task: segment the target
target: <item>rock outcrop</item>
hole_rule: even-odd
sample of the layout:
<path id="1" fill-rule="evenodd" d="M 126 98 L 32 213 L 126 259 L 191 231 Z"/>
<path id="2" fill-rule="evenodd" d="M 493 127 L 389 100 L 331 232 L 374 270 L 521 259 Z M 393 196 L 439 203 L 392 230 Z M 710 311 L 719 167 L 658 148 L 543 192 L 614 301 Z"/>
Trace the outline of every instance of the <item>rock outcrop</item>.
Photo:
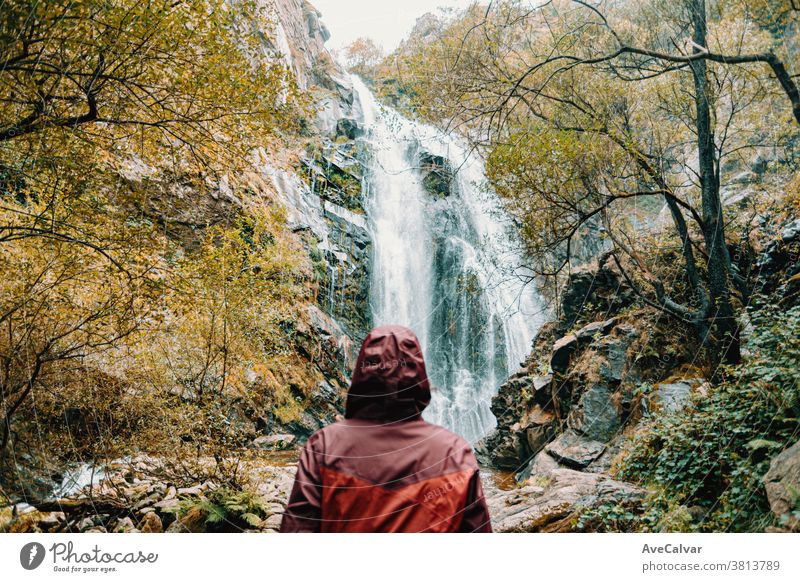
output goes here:
<path id="1" fill-rule="evenodd" d="M 264 153 L 262 170 L 271 180 L 288 209 L 290 228 L 301 236 L 312 259 L 319 290 L 317 302 L 322 311 L 334 320 L 349 343 L 359 343 L 371 326 L 369 302 L 369 263 L 371 252 L 371 240 L 367 227 L 363 205 L 361 147 L 358 140 L 364 133 L 359 121 L 360 113 L 350 77 L 333 59 L 325 47 L 329 34 L 322 21 L 322 14 L 306 0 L 275 0 L 279 49 L 294 72 L 300 88 L 312 94 L 316 107 L 312 138 L 295 168 L 275 168 Z"/>
<path id="2" fill-rule="evenodd" d="M 772 511 L 781 525 L 792 531 L 800 531 L 800 440 L 777 455 L 770 463 L 770 467 L 764 478 L 764 482 L 768 500 Z"/>
<path id="3" fill-rule="evenodd" d="M 634 293 L 627 285 L 619 272 L 606 255 L 601 257 L 596 263 L 584 265 L 571 270 L 561 301 L 561 331 L 565 332 L 577 325 L 594 319 L 606 319 L 610 315 L 631 304 L 634 299 Z"/>
<path id="4" fill-rule="evenodd" d="M 764 248 L 756 261 L 758 272 L 757 291 L 766 294 L 773 294 L 776 300 L 787 307 L 791 307 L 800 301 L 800 261 L 797 260 L 800 255 L 800 219 L 795 219 L 783 225 L 772 241 Z"/>
<path id="5" fill-rule="evenodd" d="M 455 177 L 454 172 L 449 162 L 446 158 L 421 150 L 418 154 L 420 168 L 422 172 L 422 186 L 429 194 L 437 198 L 445 198 L 455 193 L 453 189 L 456 187 Z"/>
<path id="6" fill-rule="evenodd" d="M 493 491 L 487 497 L 494 530 L 500 532 L 549 532 L 570 531 L 574 526 L 577 516 L 581 510 L 602 504 L 630 501 L 641 497 L 645 491 L 630 484 L 615 480 L 604 474 L 588 473 L 561 467 L 552 466 L 548 471 L 539 473 L 520 488 L 504 491 Z"/>
<path id="7" fill-rule="evenodd" d="M 534 342 L 533 352 L 522 368 L 502 385 L 491 403 L 498 427 L 477 446 L 481 461 L 495 467 L 514 471 L 519 490 L 498 493 L 492 501 L 499 531 L 563 531 L 571 528 L 580 510 L 607 502 L 631 501 L 645 494 L 639 487 L 617 481 L 608 474 L 614 459 L 619 454 L 623 435 L 647 414 L 671 413 L 690 405 L 695 393 L 701 392 L 705 382 L 693 367 L 682 364 L 691 360 L 691 345 L 670 346 L 670 357 L 658 355 L 663 337 L 653 335 L 646 322 L 635 314 L 619 313 L 632 302 L 631 293 L 615 269 L 602 260 L 573 273 L 563 297 L 560 320 L 543 326 Z"/>

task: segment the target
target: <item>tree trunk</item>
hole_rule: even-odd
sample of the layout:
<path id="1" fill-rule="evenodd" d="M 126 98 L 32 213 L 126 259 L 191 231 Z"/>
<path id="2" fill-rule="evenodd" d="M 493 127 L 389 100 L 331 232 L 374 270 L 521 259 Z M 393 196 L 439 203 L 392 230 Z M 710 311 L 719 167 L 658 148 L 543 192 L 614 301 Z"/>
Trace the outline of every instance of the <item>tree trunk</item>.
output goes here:
<path id="1" fill-rule="evenodd" d="M 709 312 L 710 346 L 717 362 L 734 363 L 739 360 L 740 354 L 737 324 L 731 304 L 729 284 L 730 268 L 725 240 L 724 224 L 716 169 L 719 162 L 716 154 L 708 91 L 707 64 L 706 59 L 698 59 L 691 63 L 695 89 L 696 122 L 704 236 L 708 257 L 707 265 L 710 297 Z M 707 25 L 705 0 L 690 0 L 694 27 L 693 41 L 697 47 L 707 47 Z"/>

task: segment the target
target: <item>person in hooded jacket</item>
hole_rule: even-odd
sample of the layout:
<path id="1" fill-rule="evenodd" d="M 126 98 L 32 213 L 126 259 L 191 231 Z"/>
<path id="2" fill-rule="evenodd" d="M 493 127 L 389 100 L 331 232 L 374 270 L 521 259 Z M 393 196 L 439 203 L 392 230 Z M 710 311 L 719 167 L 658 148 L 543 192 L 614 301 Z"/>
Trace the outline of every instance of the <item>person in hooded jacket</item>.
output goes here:
<path id="1" fill-rule="evenodd" d="M 420 415 L 430 401 L 430 387 L 419 342 L 412 331 L 404 327 L 392 325 L 376 328 L 368 334 L 359 353 L 346 402 L 345 418 L 314 433 L 308 440 L 301 454 L 294 484 L 281 526 L 280 532 L 491 532 L 490 518 L 483 494 L 476 460 L 469 444 L 459 436 L 423 420 Z"/>

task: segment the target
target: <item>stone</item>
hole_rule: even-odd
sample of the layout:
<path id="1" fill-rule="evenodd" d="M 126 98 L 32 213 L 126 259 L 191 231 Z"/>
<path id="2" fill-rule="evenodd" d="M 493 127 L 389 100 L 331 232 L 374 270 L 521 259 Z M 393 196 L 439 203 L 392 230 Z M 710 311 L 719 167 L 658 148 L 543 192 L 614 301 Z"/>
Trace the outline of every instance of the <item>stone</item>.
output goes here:
<path id="1" fill-rule="evenodd" d="M 553 412 L 544 410 L 538 405 L 525 414 L 519 423 L 520 428 L 525 434 L 525 442 L 528 448 L 524 452 L 525 456 L 533 455 L 539 452 L 549 441 L 554 431 L 555 416 Z"/>
<path id="2" fill-rule="evenodd" d="M 139 530 L 143 533 L 163 533 L 163 525 L 159 516 L 154 512 L 146 513 L 139 525 Z"/>
<path id="3" fill-rule="evenodd" d="M 350 140 L 353 140 L 362 135 L 364 132 L 355 119 L 345 117 L 337 120 L 336 125 L 336 137 L 343 137 Z"/>
<path id="4" fill-rule="evenodd" d="M 165 533 L 190 533 L 188 529 L 179 521 L 181 520 L 175 520 L 166 529 Z"/>
<path id="5" fill-rule="evenodd" d="M 621 427 L 622 422 L 620 416 L 620 412 L 614 402 L 615 390 L 611 387 L 604 384 L 596 384 L 591 386 L 582 394 L 576 407 L 572 408 L 568 416 L 568 426 L 574 430 L 590 439 L 603 442 L 607 442 L 613 438 Z"/>
<path id="6" fill-rule="evenodd" d="M 553 378 L 552 374 L 542 376 L 537 376 L 533 378 L 532 386 L 536 394 L 542 392 L 547 394 L 547 389 L 551 386 Z"/>
<path id="7" fill-rule="evenodd" d="M 635 333 L 626 326 L 620 326 L 618 329 L 622 336 L 604 338 L 600 346 L 600 350 L 604 358 L 600 365 L 599 371 L 603 380 L 610 383 L 619 383 L 623 378 L 623 373 L 628 360 L 627 350 L 635 334 Z"/>
<path id="8" fill-rule="evenodd" d="M 171 497 L 158 502 L 153 506 L 161 513 L 177 513 L 180 509 L 180 502 L 176 497 Z"/>
<path id="9" fill-rule="evenodd" d="M 599 335 L 601 336 L 609 333 L 616 323 L 616 318 L 611 318 L 606 320 L 593 322 L 588 324 L 573 334 L 581 341 L 588 341 L 593 339 Z"/>
<path id="10" fill-rule="evenodd" d="M 75 531 L 82 532 L 87 530 L 95 526 L 94 517 L 85 517 L 76 523 L 75 527 Z"/>
<path id="11" fill-rule="evenodd" d="M 199 495 L 204 491 L 209 488 L 209 483 L 204 483 L 188 487 L 178 488 L 176 492 L 177 496 L 195 496 Z"/>
<path id="12" fill-rule="evenodd" d="M 422 175 L 422 187 L 430 194 L 438 198 L 446 198 L 451 194 L 455 185 L 455 174 L 449 162 L 446 158 L 424 151 L 419 152 L 419 162 Z"/>
<path id="13" fill-rule="evenodd" d="M 272 435 L 267 435 L 259 437 L 252 441 L 250 445 L 251 448 L 266 450 L 284 450 L 289 448 L 296 442 L 296 436 L 289 434 L 276 434 Z"/>
<path id="14" fill-rule="evenodd" d="M 569 364 L 570 359 L 573 353 L 579 347 L 579 341 L 576 335 L 570 334 L 561 338 L 555 342 L 552 348 L 552 354 L 550 364 L 551 369 L 557 373 L 561 373 L 565 372 Z"/>
<path id="15" fill-rule="evenodd" d="M 201 533 L 206 531 L 206 519 L 207 515 L 205 511 L 199 507 L 193 506 L 187 513 L 171 524 L 167 529 L 167 533 Z"/>
<path id="16" fill-rule="evenodd" d="M 114 533 L 135 533 L 140 531 L 135 527 L 133 522 L 130 517 L 125 517 L 118 520 L 113 530 Z"/>
<path id="17" fill-rule="evenodd" d="M 794 531 L 800 530 L 800 522 L 796 514 L 800 504 L 800 440 L 778 454 L 771 460 L 769 469 L 763 478 L 768 500 L 773 514 L 780 520 L 780 524 Z"/>
<path id="18" fill-rule="evenodd" d="M 166 491 L 164 498 L 163 496 L 163 501 L 166 501 L 175 498 L 177 494 L 177 489 L 173 486 L 169 486 L 169 487 Z"/>
<path id="19" fill-rule="evenodd" d="M 571 430 L 567 430 L 556 439 L 545 447 L 546 451 L 557 460 L 567 466 L 579 469 L 583 469 L 600 456 L 605 449 L 605 444 L 583 437 Z"/>
<path id="20" fill-rule="evenodd" d="M 546 451 L 542 450 L 530 460 L 522 470 L 515 475 L 515 480 L 519 483 L 535 483 L 542 478 L 544 478 L 552 471 L 560 467 L 558 462 L 550 455 Z"/>
<path id="21" fill-rule="evenodd" d="M 607 253 L 594 264 L 589 264 L 575 269 L 571 272 L 561 300 L 562 329 L 571 329 L 586 313 L 588 304 L 592 306 L 596 314 L 614 313 L 633 302 L 636 296 L 621 276 L 616 268 L 608 259 Z"/>
<path id="22" fill-rule="evenodd" d="M 133 505 L 132 508 L 135 511 L 143 510 L 145 508 L 153 505 L 160 497 L 159 493 L 154 493 L 140 500 Z"/>
<path id="23" fill-rule="evenodd" d="M 62 512 L 50 512 L 43 514 L 39 521 L 39 526 L 45 529 L 50 529 L 58 526 L 60 522 L 65 521 L 65 514 Z"/>
<path id="24" fill-rule="evenodd" d="M 123 494 L 126 498 L 131 499 L 135 499 L 146 493 L 149 487 L 149 484 L 144 482 L 140 482 L 134 486 L 123 489 Z"/>
<path id="25" fill-rule="evenodd" d="M 685 408 L 691 401 L 692 394 L 696 386 L 704 384 L 705 380 L 701 378 L 693 378 L 691 379 L 682 380 L 671 382 L 665 382 L 656 384 L 650 399 L 657 408 L 663 412 L 668 413 L 675 413 Z"/>
<path id="26" fill-rule="evenodd" d="M 282 512 L 281 514 L 276 513 L 271 515 L 264 521 L 263 528 L 266 529 L 279 529 L 282 521 L 283 516 Z"/>
<path id="27" fill-rule="evenodd" d="M 492 517 L 493 529 L 498 532 L 521 532 L 564 531 L 571 522 L 569 518 L 583 508 L 595 506 L 600 504 L 635 499 L 645 495 L 643 490 L 631 484 L 615 480 L 604 474 L 587 473 L 566 468 L 557 468 L 548 472 L 547 476 L 519 489 L 507 491 L 496 491 L 487 500 Z"/>

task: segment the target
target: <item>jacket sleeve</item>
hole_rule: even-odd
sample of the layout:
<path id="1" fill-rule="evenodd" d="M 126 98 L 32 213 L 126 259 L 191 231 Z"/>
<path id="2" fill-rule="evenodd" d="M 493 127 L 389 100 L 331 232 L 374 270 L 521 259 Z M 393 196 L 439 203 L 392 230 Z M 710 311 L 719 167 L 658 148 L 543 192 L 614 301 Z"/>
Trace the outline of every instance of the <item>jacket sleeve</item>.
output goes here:
<path id="1" fill-rule="evenodd" d="M 477 470 L 473 473 L 468 486 L 466 503 L 461 524 L 459 528 L 459 532 L 475 533 L 492 533 L 492 528 L 488 508 L 486 504 L 478 471 Z"/>
<path id="2" fill-rule="evenodd" d="M 281 523 L 280 532 L 287 533 L 319 532 L 321 523 L 321 508 L 322 486 L 319 463 L 319 453 L 315 450 L 319 435 L 312 435 L 304 447 L 299 460 L 297 471 L 292 491 Z"/>

